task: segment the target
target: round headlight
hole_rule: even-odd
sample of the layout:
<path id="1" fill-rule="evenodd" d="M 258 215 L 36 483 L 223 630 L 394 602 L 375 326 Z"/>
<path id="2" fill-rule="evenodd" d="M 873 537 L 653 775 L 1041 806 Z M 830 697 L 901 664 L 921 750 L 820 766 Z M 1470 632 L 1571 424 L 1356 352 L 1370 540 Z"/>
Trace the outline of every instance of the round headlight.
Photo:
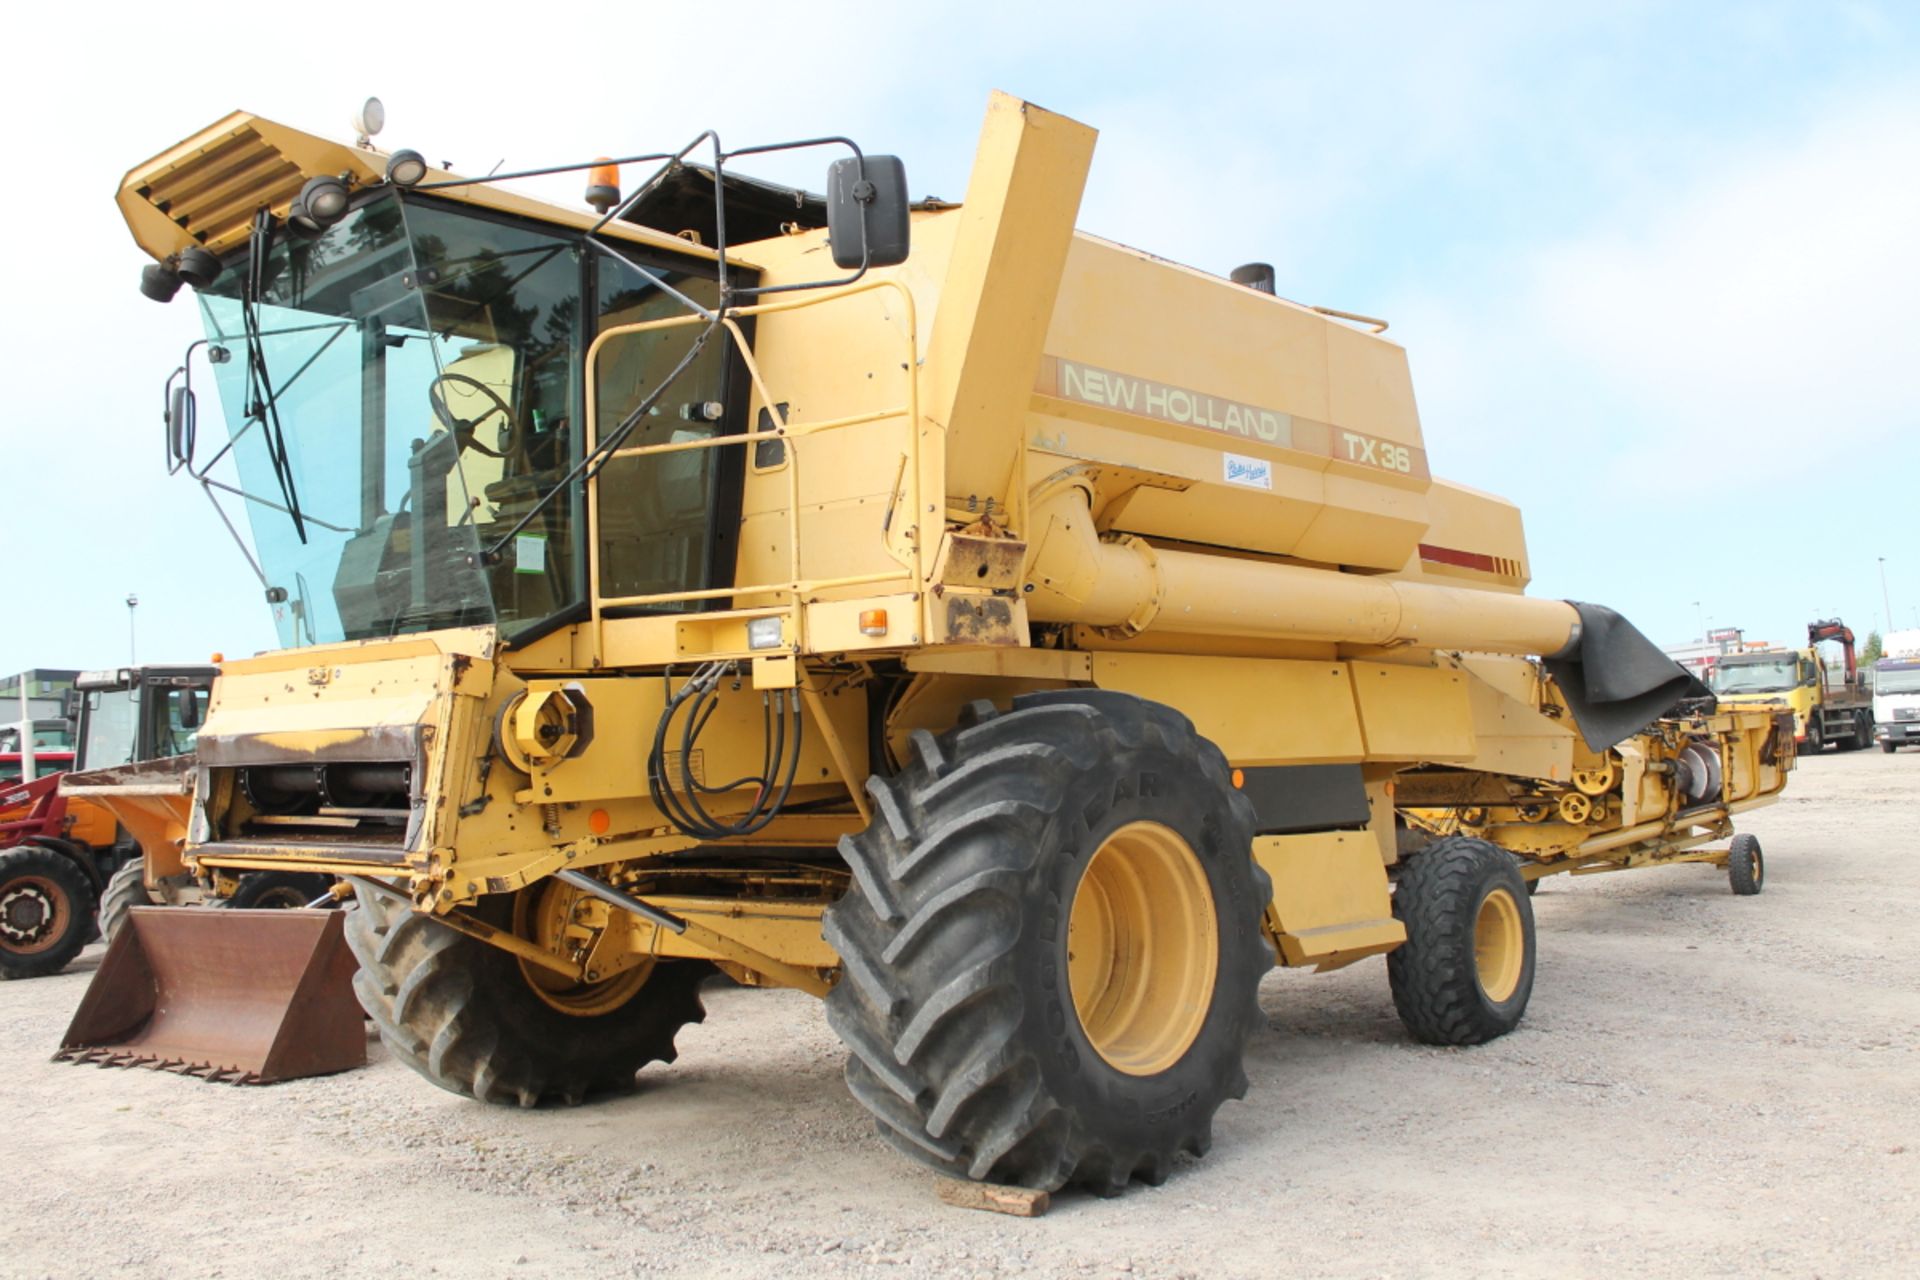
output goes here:
<path id="1" fill-rule="evenodd" d="M 219 261 L 212 253 L 198 246 L 190 246 L 180 252 L 176 269 L 180 279 L 197 290 L 207 288 L 218 278 L 221 269 Z"/>
<path id="2" fill-rule="evenodd" d="M 428 165 L 421 153 L 407 148 L 391 154 L 385 172 L 386 180 L 395 186 L 411 187 L 422 181 L 428 172 Z"/>
<path id="3" fill-rule="evenodd" d="M 157 302 L 170 302 L 177 293 L 182 283 L 182 276 L 162 263 L 151 263 L 141 269 L 140 290 L 142 295 Z"/>
<path id="4" fill-rule="evenodd" d="M 322 175 L 310 179 L 305 183 L 289 211 L 289 220 L 313 231 L 323 230 L 339 222 L 348 211 L 349 193 L 345 181 L 331 175 Z"/>

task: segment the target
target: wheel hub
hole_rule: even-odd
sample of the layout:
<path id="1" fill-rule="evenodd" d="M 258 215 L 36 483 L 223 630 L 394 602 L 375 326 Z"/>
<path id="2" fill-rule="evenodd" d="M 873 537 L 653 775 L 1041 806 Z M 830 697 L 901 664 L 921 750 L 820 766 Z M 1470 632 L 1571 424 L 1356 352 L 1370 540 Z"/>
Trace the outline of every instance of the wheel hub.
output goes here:
<path id="1" fill-rule="evenodd" d="M 42 949 L 58 936 L 64 915 L 62 897 L 43 881 L 33 878 L 14 882 L 0 901 L 0 937 L 12 949 L 31 952 Z"/>
<path id="2" fill-rule="evenodd" d="M 1076 1013 L 1092 1047 L 1112 1068 L 1135 1077 L 1158 1074 L 1175 1064 L 1195 1042 L 1210 1010 L 1220 957 L 1213 897 L 1202 864 L 1182 836 L 1157 822 L 1129 822 L 1108 836 L 1094 853 L 1076 887 L 1069 916 L 1067 943 L 1069 983 Z"/>
<path id="3" fill-rule="evenodd" d="M 595 932 L 576 924 L 576 916 L 592 902 L 587 896 L 559 881 L 549 879 L 522 891 L 515 901 L 515 932 L 553 954 L 575 961 L 590 953 Z M 516 961 L 527 984 L 542 1001 L 562 1013 L 582 1017 L 596 1017 L 620 1008 L 637 994 L 650 977 L 655 962 L 647 958 L 600 981 L 575 981 L 523 959 Z"/>
<path id="4" fill-rule="evenodd" d="M 1518 904 L 1506 888 L 1494 888 L 1483 901 L 1475 918 L 1474 947 L 1476 974 L 1482 990 L 1490 1001 L 1501 1003 L 1511 998 L 1519 983 L 1524 963 L 1524 936 Z"/>

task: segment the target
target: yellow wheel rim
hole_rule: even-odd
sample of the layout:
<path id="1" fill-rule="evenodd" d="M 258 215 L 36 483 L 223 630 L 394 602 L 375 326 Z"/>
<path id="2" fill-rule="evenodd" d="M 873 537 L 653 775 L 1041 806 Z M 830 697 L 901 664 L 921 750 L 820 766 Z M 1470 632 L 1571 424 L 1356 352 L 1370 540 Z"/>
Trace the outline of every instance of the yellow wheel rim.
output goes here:
<path id="1" fill-rule="evenodd" d="M 1201 863 L 1183 837 L 1159 823 L 1140 821 L 1123 826 L 1108 836 L 1091 858 L 1074 892 L 1068 920 L 1068 976 L 1076 1014 L 1092 1047 L 1114 1069 L 1133 1076 L 1151 1076 L 1172 1067 L 1194 1043 L 1209 1011 L 1216 981 L 1219 948 L 1213 897 Z"/>
<path id="2" fill-rule="evenodd" d="M 518 958 L 516 962 L 528 986 L 546 1005 L 571 1016 L 594 1017 L 620 1008 L 636 995 L 650 977 L 654 961 L 647 959 L 600 982 L 573 982 L 550 970 Z M 515 900 L 515 933 L 556 955 L 571 959 L 575 940 L 567 935 L 583 895 L 564 883 L 549 879 L 521 890 Z"/>
<path id="3" fill-rule="evenodd" d="M 1519 907 L 1512 894 L 1506 888 L 1495 888 L 1483 901 L 1476 917 L 1474 939 L 1476 974 L 1483 993 L 1491 1002 L 1500 1003 L 1511 998 L 1519 984 L 1524 963 L 1524 934 Z"/>

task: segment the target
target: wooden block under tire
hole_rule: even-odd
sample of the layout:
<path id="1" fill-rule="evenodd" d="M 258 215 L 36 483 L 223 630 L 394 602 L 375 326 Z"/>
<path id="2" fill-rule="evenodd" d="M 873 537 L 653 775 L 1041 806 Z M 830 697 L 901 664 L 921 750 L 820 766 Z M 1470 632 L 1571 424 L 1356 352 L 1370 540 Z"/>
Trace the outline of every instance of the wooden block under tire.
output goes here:
<path id="1" fill-rule="evenodd" d="M 936 1185 L 938 1197 L 946 1203 L 958 1207 L 995 1212 L 1015 1216 L 1032 1218 L 1044 1215 L 1050 1206 L 1050 1192 L 1014 1186 L 940 1178 Z"/>

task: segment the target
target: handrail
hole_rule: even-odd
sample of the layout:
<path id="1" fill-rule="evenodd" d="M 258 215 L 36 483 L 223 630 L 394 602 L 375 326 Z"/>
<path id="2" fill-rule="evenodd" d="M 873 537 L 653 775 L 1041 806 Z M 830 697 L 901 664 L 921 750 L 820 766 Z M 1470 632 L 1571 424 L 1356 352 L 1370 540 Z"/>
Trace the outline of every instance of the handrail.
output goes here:
<path id="1" fill-rule="evenodd" d="M 750 610 L 767 616 L 784 610 L 790 617 L 787 652 L 797 651 L 801 642 L 802 604 L 809 594 L 842 587 L 925 579 L 920 432 L 917 313 L 911 290 L 895 279 L 874 279 L 831 291 L 728 309 L 719 319 L 733 341 L 773 428 L 761 431 L 756 420 L 738 434 L 615 449 L 605 461 L 727 447 L 748 447 L 771 437 L 786 445 L 788 569 L 786 580 L 709 589 L 615 597 L 600 597 L 598 579 L 600 490 L 596 484 L 588 502 L 588 537 L 590 564 L 594 570 L 593 621 L 603 649 L 605 608 L 672 604 L 735 597 L 772 596 L 784 602 Z M 735 318 L 771 314 L 821 305 L 886 288 L 898 294 L 905 310 L 906 394 L 904 405 L 794 427 L 787 422 Z M 904 469 L 911 473 L 907 490 L 915 515 L 900 535 L 906 551 L 896 550 L 887 522 L 881 531 L 882 549 L 901 565 L 901 570 L 810 580 L 801 575 L 799 474 L 799 442 L 833 431 L 896 417 L 905 418 L 908 440 Z M 611 327 L 596 335 L 585 356 L 586 405 L 585 451 L 590 457 L 598 443 L 597 363 L 604 345 L 614 338 L 710 321 L 708 316 L 685 314 Z"/>

